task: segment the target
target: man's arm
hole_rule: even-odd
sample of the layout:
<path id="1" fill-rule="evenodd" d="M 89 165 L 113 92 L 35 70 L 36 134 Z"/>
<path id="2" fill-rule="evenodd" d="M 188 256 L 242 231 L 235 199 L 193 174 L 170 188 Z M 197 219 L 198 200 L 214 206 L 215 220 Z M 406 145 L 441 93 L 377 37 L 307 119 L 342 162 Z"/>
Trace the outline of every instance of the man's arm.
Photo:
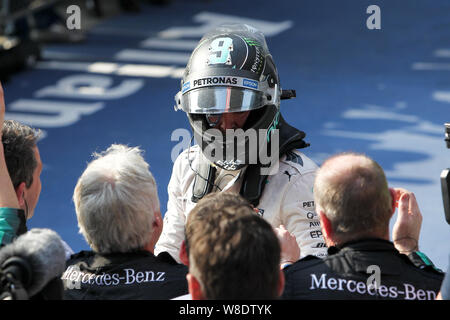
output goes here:
<path id="1" fill-rule="evenodd" d="M 20 208 L 16 194 L 10 177 L 8 171 L 5 158 L 4 151 L 3 143 L 0 143 L 0 184 L 1 188 L 0 197 L 0 207 L 16 208 Z M 5 107 L 3 89 L 0 82 L 0 142 L 2 137 L 2 133 L 5 111 Z"/>
<path id="2" fill-rule="evenodd" d="M 285 225 L 281 225 L 277 228 L 273 228 L 280 242 L 281 252 L 280 268 L 282 269 L 287 266 L 299 260 L 300 256 L 300 249 L 297 243 L 296 238 L 283 226 Z"/>
<path id="3" fill-rule="evenodd" d="M 394 201 L 398 204 L 398 216 L 393 228 L 392 236 L 395 247 L 402 253 L 408 253 L 419 250 L 419 240 L 422 221 L 422 216 L 414 194 L 406 189 L 400 188 L 392 188 L 390 192 L 394 194 Z"/>
<path id="4" fill-rule="evenodd" d="M 392 236 L 394 245 L 399 252 L 408 256 L 408 257 L 413 264 L 420 268 L 429 268 L 441 273 L 440 269 L 436 268 L 432 261 L 423 253 L 419 251 L 419 244 L 420 232 L 422 221 L 422 215 L 415 197 L 413 193 L 405 189 L 399 188 L 390 189 L 394 194 L 394 200 L 398 205 L 398 216 L 393 228 Z"/>
<path id="5" fill-rule="evenodd" d="M 181 154 L 175 161 L 171 178 L 168 185 L 168 199 L 167 210 L 164 216 L 163 229 L 160 237 L 155 247 L 155 254 L 157 255 L 162 252 L 168 252 L 178 263 L 182 263 L 179 256 L 181 245 L 185 237 L 185 232 L 184 232 L 186 217 L 181 204 L 182 195 L 180 190 L 181 162 Z"/>
<path id="6" fill-rule="evenodd" d="M 1 188 L 0 195 L 0 246 L 2 246 L 12 242 L 16 236 L 26 231 L 26 221 L 24 212 L 20 209 L 17 197 L 7 168 L 4 151 L 3 143 L 0 143 L 0 184 Z M 2 141 L 2 132 L 4 121 L 5 107 L 3 89 L 0 82 L 0 141 Z"/>

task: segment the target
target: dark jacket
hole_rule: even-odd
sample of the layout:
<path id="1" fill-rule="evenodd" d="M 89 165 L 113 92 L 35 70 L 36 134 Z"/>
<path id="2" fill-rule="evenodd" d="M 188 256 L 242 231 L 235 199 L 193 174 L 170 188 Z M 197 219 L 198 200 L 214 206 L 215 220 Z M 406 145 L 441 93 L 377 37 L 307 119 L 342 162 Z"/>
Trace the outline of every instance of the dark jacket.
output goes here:
<path id="1" fill-rule="evenodd" d="M 413 253 L 408 256 L 399 253 L 391 242 L 380 239 L 367 239 L 348 243 L 340 247 L 330 247 L 326 258 L 322 259 L 312 256 L 308 256 L 298 261 L 284 270 L 286 280 L 284 293 L 281 298 L 288 299 L 385 299 L 426 300 L 435 299 L 439 291 L 444 274 L 439 270 L 421 253 Z M 376 280 L 377 269 L 380 277 Z"/>
<path id="2" fill-rule="evenodd" d="M 164 252 L 156 256 L 147 251 L 141 251 L 126 253 L 118 253 L 103 255 L 90 251 L 81 251 L 80 253 L 73 255 L 67 263 L 67 268 L 62 277 L 64 285 L 64 299 L 71 300 L 87 299 L 92 300 L 106 300 L 169 299 L 183 295 L 188 293 L 186 275 L 189 270 L 186 266 L 176 263 L 170 255 Z"/>

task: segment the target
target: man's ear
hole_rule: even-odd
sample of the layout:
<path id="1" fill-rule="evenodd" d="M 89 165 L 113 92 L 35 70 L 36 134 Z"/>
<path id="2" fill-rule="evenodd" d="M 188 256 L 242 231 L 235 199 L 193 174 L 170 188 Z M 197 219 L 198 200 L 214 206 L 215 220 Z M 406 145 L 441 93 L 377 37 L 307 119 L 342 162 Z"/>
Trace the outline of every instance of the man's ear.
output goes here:
<path id="1" fill-rule="evenodd" d="M 159 211 L 155 214 L 155 218 L 153 222 L 153 227 L 157 229 L 158 230 L 162 231 L 163 225 L 163 220 L 160 211 Z"/>
<path id="2" fill-rule="evenodd" d="M 184 265 L 189 266 L 189 258 L 186 249 L 186 244 L 184 240 L 183 239 L 180 250 L 179 257 L 181 261 Z"/>
<path id="3" fill-rule="evenodd" d="M 329 219 L 328 219 L 323 211 L 319 211 L 319 217 L 323 235 L 327 240 L 331 240 L 333 237 L 333 230 L 332 225 Z"/>
<path id="4" fill-rule="evenodd" d="M 17 188 L 15 190 L 18 201 L 21 208 L 25 205 L 24 193 L 26 188 L 26 186 L 25 182 L 21 182 Z"/>
<path id="5" fill-rule="evenodd" d="M 188 273 L 186 276 L 186 277 L 188 284 L 188 288 L 189 292 L 191 295 L 193 300 L 204 300 L 204 298 L 203 294 L 201 290 L 201 286 L 199 282 L 192 274 Z"/>
<path id="6" fill-rule="evenodd" d="M 160 212 L 155 212 L 155 217 L 152 224 L 153 229 L 152 233 L 149 234 L 149 240 L 147 244 L 145 245 L 144 250 L 146 250 L 152 253 L 154 253 L 154 248 L 161 235 L 163 226 L 163 221 Z"/>
<path id="7" fill-rule="evenodd" d="M 281 297 L 282 294 L 284 289 L 285 283 L 285 278 L 283 270 L 280 270 L 278 285 L 278 297 Z"/>
<path id="8" fill-rule="evenodd" d="M 397 205 L 396 193 L 395 192 L 393 188 L 389 188 L 389 190 L 391 197 L 391 203 L 392 209 L 391 218 L 395 212 Z"/>

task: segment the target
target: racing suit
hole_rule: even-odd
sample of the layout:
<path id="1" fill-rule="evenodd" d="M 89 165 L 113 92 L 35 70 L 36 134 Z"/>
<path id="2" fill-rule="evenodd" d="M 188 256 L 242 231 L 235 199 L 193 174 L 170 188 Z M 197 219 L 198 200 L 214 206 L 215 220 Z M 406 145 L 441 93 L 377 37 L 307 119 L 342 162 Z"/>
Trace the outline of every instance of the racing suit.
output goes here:
<path id="1" fill-rule="evenodd" d="M 330 246 L 327 258 L 319 259 L 312 256 L 306 257 L 283 269 L 285 276 L 285 286 L 282 299 L 389 299 L 414 300 L 434 300 L 439 291 L 444 274 L 432 264 L 424 254 L 419 252 L 413 252 L 407 255 L 398 252 L 391 241 L 380 239 L 364 239 L 356 241 L 348 242 L 339 248 Z"/>
<path id="2" fill-rule="evenodd" d="M 295 236 L 301 252 L 301 256 L 314 255 L 320 257 L 326 256 L 326 246 L 323 239 L 319 220 L 315 210 L 313 195 L 313 186 L 317 165 L 302 153 L 295 149 L 284 154 L 278 162 L 278 167 L 274 174 L 269 175 L 257 208 L 260 215 L 268 221 L 272 226 L 277 227 L 283 224 L 289 232 Z M 184 239 L 184 227 L 188 213 L 197 205 L 192 201 L 193 185 L 196 174 L 195 169 L 199 160 L 200 149 L 197 145 L 182 152 L 175 161 L 171 178 L 168 187 L 168 200 L 167 211 L 164 216 L 164 227 L 160 238 L 155 248 L 155 253 L 168 252 L 176 261 L 180 262 L 179 255 L 181 244 Z M 215 183 L 217 187 L 212 192 L 228 191 L 238 193 L 242 183 L 243 169 L 234 172 L 217 168 Z"/>

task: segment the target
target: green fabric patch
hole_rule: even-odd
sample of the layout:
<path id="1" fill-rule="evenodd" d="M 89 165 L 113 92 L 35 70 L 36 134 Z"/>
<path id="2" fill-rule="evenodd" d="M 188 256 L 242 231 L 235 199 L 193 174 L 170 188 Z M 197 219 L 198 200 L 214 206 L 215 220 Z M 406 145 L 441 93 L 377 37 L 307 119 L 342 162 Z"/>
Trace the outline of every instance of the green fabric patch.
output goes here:
<path id="1" fill-rule="evenodd" d="M 19 209 L 11 208 L 0 208 L 0 246 L 2 246 L 11 243 L 17 235 L 17 231 L 20 225 L 20 219 L 18 213 Z"/>

